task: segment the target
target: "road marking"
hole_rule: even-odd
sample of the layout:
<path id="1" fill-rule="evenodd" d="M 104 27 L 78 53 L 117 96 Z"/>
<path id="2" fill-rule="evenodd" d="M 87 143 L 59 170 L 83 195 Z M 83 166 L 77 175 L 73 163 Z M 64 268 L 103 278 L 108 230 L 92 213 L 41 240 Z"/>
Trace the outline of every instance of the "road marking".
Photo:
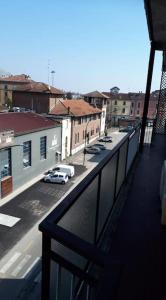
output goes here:
<path id="1" fill-rule="evenodd" d="M 11 274 L 13 277 L 16 277 L 18 274 L 26 264 L 31 257 L 31 255 L 26 255 L 21 261 L 15 269 Z"/>
<path id="2" fill-rule="evenodd" d="M 40 259 L 40 257 L 37 257 L 26 271 L 21 277 L 21 278 L 25 278 L 26 276 L 31 270 Z M 28 277 L 28 276 L 27 275 L 27 277 Z"/>
<path id="3" fill-rule="evenodd" d="M 23 251 L 26 252 L 27 252 L 27 251 L 31 246 L 33 242 L 34 241 L 30 241 L 26 247 L 26 249 L 25 247 Z"/>
<path id="4" fill-rule="evenodd" d="M 36 283 L 40 283 L 41 281 L 41 272 L 35 277 L 34 282 Z"/>
<path id="5" fill-rule="evenodd" d="M 9 260 L 0 270 L 0 273 L 5 274 L 3 273 L 7 273 L 6 272 L 12 265 L 21 255 L 21 253 L 20 252 L 16 252 Z"/>
<path id="6" fill-rule="evenodd" d="M 19 218 L 18 218 L 8 215 L 0 213 L 0 225 L 9 226 L 7 227 L 12 227 L 21 219 Z"/>

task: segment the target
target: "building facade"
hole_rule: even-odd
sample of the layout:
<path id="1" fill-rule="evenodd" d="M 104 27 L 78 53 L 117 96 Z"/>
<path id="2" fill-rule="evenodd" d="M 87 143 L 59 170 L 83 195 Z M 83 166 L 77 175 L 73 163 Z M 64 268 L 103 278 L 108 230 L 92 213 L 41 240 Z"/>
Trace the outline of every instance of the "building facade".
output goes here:
<path id="1" fill-rule="evenodd" d="M 0 129 L 1 133 L 5 132 L 4 128 L 12 128 L 14 135 L 12 142 L 13 143 L 5 144 L 1 142 L 0 157 L 0 172 L 1 176 L 0 179 L 1 183 L 0 188 L 0 194 L 1 198 L 7 195 L 31 180 L 42 174 L 47 170 L 55 165 L 61 158 L 61 125 L 53 121 L 38 115 L 31 113 L 2 113 L 0 120 Z M 10 141 L 10 135 L 6 140 Z"/>
<path id="2" fill-rule="evenodd" d="M 18 86 L 27 85 L 25 84 L 32 82 L 31 78 L 27 75 L 23 74 L 19 75 L 13 75 L 6 77 L 0 77 L 0 110 L 4 110 L 7 108 L 12 106 L 12 97 L 13 89 L 14 91 L 17 87 Z"/>
<path id="3" fill-rule="evenodd" d="M 63 98 L 64 93 L 60 90 L 50 86 L 44 83 L 38 82 L 32 82 L 28 84 L 23 86 L 18 86 L 13 92 L 13 106 L 18 107 L 29 109 L 37 113 L 49 113 L 54 107 L 57 101 L 62 100 Z"/>
<path id="4" fill-rule="evenodd" d="M 101 117 L 100 130 L 100 134 L 103 134 L 105 132 L 106 124 L 106 119 L 107 105 L 109 97 L 105 95 L 104 94 L 97 91 L 95 91 L 84 95 L 84 100 L 88 102 L 91 105 L 100 109 L 101 109 L 102 112 Z"/>
<path id="5" fill-rule="evenodd" d="M 70 154 L 72 155 L 84 148 L 85 146 L 97 138 L 100 134 L 101 119 L 101 115 L 102 111 L 101 110 L 90 105 L 90 104 L 83 100 L 63 100 L 65 101 L 60 101 L 51 112 L 50 115 L 54 114 L 56 116 L 70 116 L 71 118 L 71 141 L 70 146 L 71 144 Z"/>
<path id="6" fill-rule="evenodd" d="M 62 143 L 61 148 L 61 159 L 63 160 L 70 156 L 71 154 L 71 128 L 72 124 L 71 120 L 71 116 L 61 116 L 49 113 L 51 114 L 45 116 L 48 118 L 57 121 L 61 124 L 61 139 Z"/>

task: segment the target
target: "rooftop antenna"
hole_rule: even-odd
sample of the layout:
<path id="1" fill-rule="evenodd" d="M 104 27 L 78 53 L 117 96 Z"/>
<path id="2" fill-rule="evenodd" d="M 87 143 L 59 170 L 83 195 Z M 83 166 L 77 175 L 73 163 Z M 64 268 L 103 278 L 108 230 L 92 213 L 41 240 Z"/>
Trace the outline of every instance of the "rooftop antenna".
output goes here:
<path id="1" fill-rule="evenodd" d="M 50 85 L 50 60 L 48 58 L 48 85 Z"/>
<path id="2" fill-rule="evenodd" d="M 52 86 L 54 86 L 54 79 L 55 71 L 53 69 L 51 72 L 52 82 Z"/>

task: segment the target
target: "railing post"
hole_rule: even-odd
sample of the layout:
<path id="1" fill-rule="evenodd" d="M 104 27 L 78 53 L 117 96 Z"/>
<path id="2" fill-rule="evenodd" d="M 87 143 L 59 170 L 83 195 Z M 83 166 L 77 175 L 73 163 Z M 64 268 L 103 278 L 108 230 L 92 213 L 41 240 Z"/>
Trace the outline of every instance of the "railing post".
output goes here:
<path id="1" fill-rule="evenodd" d="M 97 197 L 96 213 L 95 220 L 95 229 L 94 240 L 95 245 L 97 241 L 97 231 L 98 227 L 99 213 L 100 198 L 101 182 L 101 175 L 102 171 L 100 171 L 98 180 L 98 184 Z"/>
<path id="2" fill-rule="evenodd" d="M 51 243 L 51 239 L 48 237 L 43 233 L 42 234 L 42 275 L 41 292 L 41 300 L 49 300 L 50 296 L 50 262 L 51 264 L 50 255 Z"/>
<path id="3" fill-rule="evenodd" d="M 117 184 L 118 172 L 119 162 L 120 150 L 121 148 L 118 149 L 118 153 L 117 156 L 118 154 L 117 161 L 116 172 L 115 177 L 115 181 L 114 196 L 114 203 L 116 198 Z"/>
<path id="4" fill-rule="evenodd" d="M 142 151 L 144 142 L 145 131 L 146 123 L 148 112 L 149 103 L 150 93 L 152 79 L 153 69 L 155 53 L 155 50 L 152 44 L 151 43 L 151 47 L 149 61 L 148 72 L 147 79 L 146 90 L 144 102 L 144 106 L 142 122 L 141 132 L 140 141 L 140 151 Z"/>
<path id="5" fill-rule="evenodd" d="M 127 144 L 126 158 L 125 167 L 125 179 L 127 175 L 127 167 L 128 159 L 128 155 L 129 145 L 130 137 L 128 137 Z"/>

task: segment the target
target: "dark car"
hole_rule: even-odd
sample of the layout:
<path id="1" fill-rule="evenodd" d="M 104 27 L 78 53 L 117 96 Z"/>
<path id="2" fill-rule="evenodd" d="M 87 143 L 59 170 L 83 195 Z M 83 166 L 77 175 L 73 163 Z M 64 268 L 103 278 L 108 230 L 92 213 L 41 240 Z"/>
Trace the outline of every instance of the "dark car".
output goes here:
<path id="1" fill-rule="evenodd" d="M 133 130 L 135 128 L 132 126 L 126 126 L 128 127 L 121 128 L 120 127 L 119 132 L 129 132 Z"/>
<path id="2" fill-rule="evenodd" d="M 106 150 L 106 147 L 102 144 L 94 144 L 93 146 L 98 148 L 102 150 Z"/>

